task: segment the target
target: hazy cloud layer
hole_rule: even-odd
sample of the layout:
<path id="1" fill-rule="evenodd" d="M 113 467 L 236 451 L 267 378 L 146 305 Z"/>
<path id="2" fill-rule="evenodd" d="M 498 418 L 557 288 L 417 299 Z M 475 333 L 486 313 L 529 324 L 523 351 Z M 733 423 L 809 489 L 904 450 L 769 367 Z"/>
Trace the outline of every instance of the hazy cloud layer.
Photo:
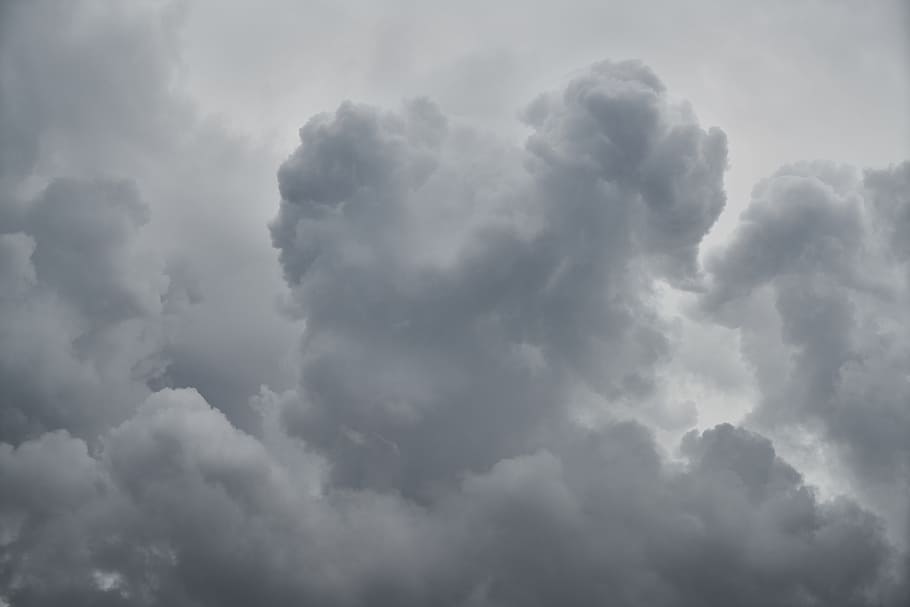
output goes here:
<path id="1" fill-rule="evenodd" d="M 446 116 L 431 100 L 417 97 L 393 111 L 351 101 L 305 122 L 298 147 L 282 163 L 268 147 L 237 137 L 187 102 L 178 89 L 179 6 L 95 1 L 79 3 L 6 2 L 0 9 L 0 605 L 454 605 L 499 607 L 533 605 L 904 605 L 907 601 L 906 498 L 888 491 L 906 486 L 908 417 L 910 164 L 859 174 L 827 163 L 789 166 L 760 184 L 736 235 L 701 266 L 700 246 L 725 206 L 726 135 L 700 125 L 691 107 L 670 95 L 656 74 L 639 61 L 601 62 L 578 71 L 562 88 L 533 97 L 519 114 L 528 134 L 522 147 Z M 759 400 L 745 423 L 692 430 L 698 406 L 681 414 L 669 377 L 683 368 L 737 376 L 718 361 L 739 347 L 754 376 Z M 830 473 L 848 478 L 855 497 L 821 495 L 756 428 L 781 441 L 795 434 L 839 453 Z M 667 292 L 699 304 L 668 309 Z M 704 335 L 704 355 L 679 336 Z"/>

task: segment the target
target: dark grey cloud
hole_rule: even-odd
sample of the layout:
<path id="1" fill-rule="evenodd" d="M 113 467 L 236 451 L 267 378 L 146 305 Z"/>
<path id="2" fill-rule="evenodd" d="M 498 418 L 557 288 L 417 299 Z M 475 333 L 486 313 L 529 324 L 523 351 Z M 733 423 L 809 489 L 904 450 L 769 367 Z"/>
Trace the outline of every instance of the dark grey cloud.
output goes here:
<path id="1" fill-rule="evenodd" d="M 9 3 L 0 5 L 0 492 L 0 605 L 467 605 L 903 605 L 907 599 L 906 557 L 881 518 L 849 499 L 821 497 L 765 436 L 727 424 L 686 434 L 677 447 L 660 446 L 649 424 L 681 428 L 659 385 L 679 348 L 660 290 L 702 291 L 707 317 L 749 331 L 775 317 L 747 296 L 765 285 L 813 285 L 778 298 L 782 344 L 745 344 L 766 357 L 792 347 L 801 376 L 784 387 L 798 397 L 787 421 L 819 418 L 835 444 L 854 445 L 853 424 L 838 425 L 815 404 L 840 360 L 850 364 L 838 404 L 858 393 L 878 404 L 870 433 L 904 422 L 898 400 L 907 336 L 900 327 L 906 296 L 905 212 L 906 167 L 868 173 L 862 185 L 847 172 L 820 166 L 787 169 L 757 190 L 768 200 L 727 254 L 700 267 L 699 246 L 725 205 L 726 136 L 701 127 L 690 107 L 672 99 L 657 76 L 640 62 L 602 62 L 579 72 L 563 89 L 536 97 L 521 114 L 530 133 L 522 148 L 448 119 L 432 101 L 416 98 L 394 112 L 349 102 L 304 124 L 299 146 L 278 169 L 279 212 L 266 231 L 277 163 L 269 150 L 203 118 L 176 90 L 179 10 L 98 0 L 81 4 Z M 855 460 L 895 480 L 893 435 L 883 435 L 880 460 L 870 449 Z M 769 390 L 754 419 L 783 419 Z M 288 287 L 283 319 L 274 307 L 278 287 Z M 859 321 L 874 317 L 884 324 L 877 334 Z M 850 289 L 849 303 L 827 295 Z"/>
<path id="2" fill-rule="evenodd" d="M 897 517 L 907 520 L 907 483 L 910 476 L 910 452 L 906 438 L 910 430 L 910 380 L 910 336 L 907 332 L 910 303 L 910 259 L 906 247 L 910 186 L 910 162 L 858 175 L 853 169 L 820 163 L 786 167 L 758 186 L 733 241 L 710 258 L 713 286 L 702 303 L 721 320 L 741 329 L 747 355 L 755 366 L 763 402 L 752 417 L 765 429 L 803 427 L 834 443 L 854 470 L 857 484 L 879 488 L 877 499 Z M 773 360 L 790 360 L 784 368 L 778 368 Z"/>
<path id="3" fill-rule="evenodd" d="M 413 605 L 440 603 L 471 605 L 637 604 L 672 605 L 847 605 L 898 604 L 896 595 L 888 596 L 889 551 L 876 518 L 847 501 L 820 502 L 795 470 L 779 459 L 767 439 L 725 424 L 683 441 L 684 468 L 664 463 L 646 429 L 630 421 L 575 435 L 573 443 L 504 460 L 441 491 L 430 504 L 418 505 L 397 495 L 358 491 L 308 492 L 306 469 L 286 467 L 274 454 L 272 445 L 239 431 L 192 390 L 164 391 L 149 398 L 132 418 L 106 436 L 102 453 L 90 455 L 83 441 L 55 432 L 0 452 L 0 477 L 6 488 L 0 506 L 5 538 L 0 573 L 6 601 L 14 605 L 94 604 L 230 605 L 234 604 Z"/>
<path id="4" fill-rule="evenodd" d="M 64 428 L 88 438 L 129 416 L 131 408 L 149 394 L 144 382 L 161 372 L 161 361 L 156 358 L 162 342 L 161 301 L 169 282 L 154 255 L 136 246 L 136 233 L 147 220 L 148 210 L 130 183 L 58 179 L 49 184 L 15 221 L 4 224 L 3 296 L 0 300 L 0 381 L 0 438 L 14 443 L 38 432 Z"/>
<path id="5" fill-rule="evenodd" d="M 280 387 L 292 383 L 292 369 L 283 363 L 294 344 L 287 322 L 273 310 L 282 284 L 266 232 L 248 227 L 265 223 L 269 212 L 252 203 L 274 190 L 274 161 L 268 150 L 231 134 L 201 115 L 174 89 L 179 77 L 177 50 L 179 7 L 100 0 L 85 3 L 5 2 L 0 44 L 0 234 L 24 233 L 35 250 L 27 256 L 37 283 L 28 293 L 19 292 L 18 315 L 4 339 L 3 388 L 32 404 L 17 403 L 11 396 L 1 407 L 14 418 L 3 424 L 0 435 L 14 442 L 24 428 L 68 429 L 89 440 L 102 428 L 101 415 L 94 425 L 75 425 L 83 392 L 91 408 L 121 410 L 109 423 L 121 422 L 154 385 L 195 386 L 241 425 L 256 423 L 246 401 L 265 383 Z M 45 385 L 28 388 L 32 376 Z M 90 394 L 78 386 L 95 385 Z"/>
<path id="6" fill-rule="evenodd" d="M 148 210 L 130 183 L 84 183 L 68 180 L 54 180 L 29 207 L 24 218 L 24 231 L 34 239 L 35 248 L 31 256 L 37 280 L 54 285 L 60 297 L 70 301 L 80 314 L 90 322 L 118 320 L 156 311 L 160 306 L 160 286 L 146 278 L 151 272 L 141 272 L 141 260 L 132 259 L 128 248 L 136 239 L 136 231 L 148 221 Z"/>
<path id="7" fill-rule="evenodd" d="M 396 115 L 347 102 L 335 114 L 316 117 L 301 129 L 302 144 L 280 168 L 281 210 L 271 229 L 284 271 L 306 316 L 300 410 L 288 410 L 288 419 L 308 440 L 333 451 L 340 476 L 353 484 L 391 483 L 412 489 L 466 469 L 477 470 L 549 440 L 554 429 L 566 422 L 573 389 L 589 389 L 608 400 L 650 392 L 654 368 L 668 351 L 661 321 L 648 301 L 655 276 L 670 276 L 682 283 L 698 280 L 695 256 L 699 242 L 723 206 L 722 174 L 726 163 L 724 134 L 701 129 L 688 109 L 669 102 L 657 77 L 640 63 L 599 63 L 563 91 L 539 97 L 524 113 L 533 130 L 525 151 L 495 148 L 482 138 L 446 121 L 429 101 L 416 101 Z"/>

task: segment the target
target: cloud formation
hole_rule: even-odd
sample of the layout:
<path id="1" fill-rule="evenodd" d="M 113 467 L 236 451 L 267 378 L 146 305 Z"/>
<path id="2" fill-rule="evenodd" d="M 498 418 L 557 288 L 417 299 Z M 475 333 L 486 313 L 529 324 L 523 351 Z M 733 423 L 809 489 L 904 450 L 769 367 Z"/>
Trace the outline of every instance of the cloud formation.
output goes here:
<path id="1" fill-rule="evenodd" d="M 655 73 L 639 61 L 600 62 L 530 102 L 520 114 L 529 133 L 523 148 L 461 124 L 421 97 L 393 111 L 347 101 L 300 128 L 300 144 L 278 168 L 279 212 L 266 229 L 260 193 L 274 190 L 270 155 L 205 120 L 172 89 L 176 13 L 97 1 L 56 11 L 41 3 L 0 4 L 0 404 L 0 605 L 453 605 L 498 607 L 536 605 L 904 605 L 908 597 L 905 548 L 893 535 L 893 499 L 867 500 L 875 511 L 848 497 L 822 496 L 756 429 L 805 428 L 842 449 L 846 461 L 878 488 L 905 480 L 907 332 L 909 164 L 863 175 L 825 164 L 788 166 L 761 185 L 736 237 L 702 267 L 699 246 L 725 206 L 726 135 L 701 126 L 690 106 L 671 97 Z M 680 348 L 662 294 L 668 289 L 700 300 L 700 322 L 738 330 L 762 397 L 746 428 L 728 424 L 687 432 L 677 445 L 658 440 L 658 430 L 691 428 L 665 398 L 663 380 Z M 74 103 L 70 112 L 47 88 L 55 75 Z M 290 321 L 279 316 L 272 301 L 282 277 Z M 85 64 L 87 77 L 74 78 L 72 66 Z"/>
<path id="2" fill-rule="evenodd" d="M 283 362 L 295 339 L 273 303 L 283 286 L 265 230 L 249 228 L 266 222 L 272 210 L 249 202 L 274 190 L 274 162 L 270 154 L 207 120 L 174 88 L 179 76 L 176 51 L 178 14 L 176 7 L 97 0 L 81 3 L 9 2 L 3 5 L 0 76 L 0 233 L 28 235 L 36 249 L 29 262 L 36 264 L 38 288 L 20 296 L 20 307 L 31 311 L 32 322 L 15 321 L 25 336 L 5 343 L 3 354 L 36 371 L 39 353 L 28 354 L 26 344 L 41 339 L 51 340 L 47 356 L 60 358 L 85 346 L 87 331 L 110 340 L 124 334 L 117 347 L 106 345 L 109 363 L 82 360 L 81 382 L 95 381 L 100 392 L 89 397 L 93 406 L 127 411 L 149 393 L 144 384 L 195 387 L 242 426 L 256 423 L 246 403 L 262 383 L 287 388 L 294 375 Z M 43 381 L 56 410 L 79 409 L 62 402 L 81 398 L 79 389 L 68 395 L 56 375 Z M 103 383 L 135 383 L 128 399 L 121 389 L 105 398 Z M 36 303 L 38 291 L 45 302 L 53 291 L 59 310 L 51 312 Z M 106 374 L 104 364 L 118 365 L 106 380 L 90 376 Z M 19 431 L 4 427 L 0 434 L 10 440 Z M 7 367 L 14 381 L 20 371 Z M 81 428 L 66 426 L 83 436 Z"/>
<path id="3" fill-rule="evenodd" d="M 910 333 L 910 252 L 906 246 L 910 200 L 910 162 L 870 171 L 861 176 L 849 168 L 822 163 L 787 166 L 758 186 L 732 241 L 708 261 L 714 283 L 702 302 L 717 317 L 742 331 L 745 355 L 754 366 L 763 400 L 753 415 L 755 422 L 768 429 L 795 427 L 812 431 L 834 445 L 853 469 L 857 484 L 877 488 L 897 519 L 909 520 L 907 492 L 910 475 L 910 448 L 905 437 L 910 433 Z"/>
<path id="4" fill-rule="evenodd" d="M 540 96 L 524 113 L 533 132 L 524 151 L 491 144 L 481 136 L 448 123 L 431 103 L 419 99 L 396 115 L 347 102 L 333 115 L 318 116 L 301 129 L 302 144 L 280 168 L 281 210 L 271 229 L 284 272 L 306 317 L 300 408 L 288 408 L 287 419 L 307 441 L 330 450 L 340 479 L 355 486 L 400 486 L 410 491 L 466 470 L 481 470 L 504 458 L 547 443 L 563 430 L 575 392 L 587 389 L 607 401 L 645 395 L 653 388 L 653 369 L 668 352 L 661 319 L 650 301 L 655 276 L 686 283 L 698 280 L 695 257 L 699 242 L 723 207 L 722 175 L 726 162 L 724 134 L 700 128 L 688 108 L 671 104 L 655 74 L 636 62 L 598 64 L 561 92 Z"/>
<path id="5" fill-rule="evenodd" d="M 578 435 L 571 445 L 506 459 L 439 492 L 431 504 L 420 505 L 396 495 L 361 491 L 313 491 L 307 468 L 289 467 L 270 451 L 274 446 L 237 430 L 193 390 L 163 391 L 151 396 L 130 419 L 106 436 L 102 453 L 92 456 L 84 443 L 62 430 L 0 451 L 0 476 L 5 488 L 1 511 L 4 533 L 2 579 L 6 601 L 15 605 L 98 604 L 125 605 L 227 605 L 234 604 L 417 605 L 435 602 L 470 605 L 618 604 L 866 605 L 882 599 L 889 552 L 875 517 L 847 501 L 819 502 L 797 472 L 779 459 L 767 439 L 728 425 L 687 436 L 682 445 L 688 464 L 679 469 L 662 462 L 645 428 L 629 421 Z"/>
<path id="6" fill-rule="evenodd" d="M 147 209 L 130 183 L 56 179 L 48 185 L 16 220 L 5 223 L 0 238 L 4 259 L 0 280 L 4 287 L 0 302 L 0 391 L 5 396 L 0 407 L 0 439 L 15 442 L 43 431 L 64 428 L 85 437 L 92 437 L 129 414 L 130 404 L 136 404 L 149 393 L 144 382 L 161 371 L 154 354 L 160 349 L 162 299 L 168 284 L 157 259 L 136 249 L 136 233 L 147 220 Z"/>

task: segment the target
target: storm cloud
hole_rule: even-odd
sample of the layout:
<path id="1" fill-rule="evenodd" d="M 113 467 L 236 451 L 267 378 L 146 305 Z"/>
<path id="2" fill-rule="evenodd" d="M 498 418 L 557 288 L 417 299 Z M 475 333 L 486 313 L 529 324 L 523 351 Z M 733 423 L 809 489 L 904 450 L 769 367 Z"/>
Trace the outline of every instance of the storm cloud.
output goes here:
<path id="1" fill-rule="evenodd" d="M 907 542 L 910 327 L 910 163 L 862 172 L 828 162 L 788 164 L 759 184 L 730 239 L 705 247 L 726 206 L 731 143 L 720 128 L 707 126 L 642 60 L 601 60 L 514 108 L 515 125 L 500 129 L 447 112 L 429 97 L 413 97 L 392 108 L 348 100 L 303 122 L 291 152 L 238 134 L 182 89 L 179 52 L 185 7 L 97 1 L 65 4 L 6 2 L 0 8 L 0 605 L 323 605 L 327 606 L 776 605 L 902 606 L 909 600 Z M 674 394 L 684 377 L 751 402 L 747 416 L 699 424 L 706 407 Z M 823 491 L 785 452 L 801 440 L 832 456 L 823 470 L 841 482 Z M 473 105 L 501 103 L 500 90 Z"/>
<path id="2" fill-rule="evenodd" d="M 650 392 L 654 368 L 668 352 L 661 319 L 650 302 L 653 279 L 670 273 L 680 281 L 695 280 L 697 245 L 725 203 L 721 180 L 726 161 L 724 135 L 718 130 L 704 131 L 686 109 L 669 104 L 657 76 L 639 63 L 600 63 L 560 92 L 538 98 L 523 113 L 534 130 L 524 150 L 493 148 L 480 136 L 448 123 L 427 100 L 412 102 L 399 115 L 346 103 L 334 114 L 315 118 L 301 129 L 302 144 L 278 171 L 283 205 L 271 229 L 286 276 L 307 319 L 301 376 L 301 408 L 288 408 L 287 421 L 314 445 L 329 442 L 340 475 L 373 487 L 368 477 L 406 488 L 468 470 L 481 470 L 508 456 L 548 443 L 565 430 L 574 394 L 585 389 L 607 402 Z"/>
<path id="3" fill-rule="evenodd" d="M 767 439 L 728 425 L 687 435 L 682 447 L 688 463 L 680 468 L 663 462 L 645 428 L 630 421 L 576 435 L 572 444 L 505 459 L 438 492 L 430 504 L 420 505 L 391 492 L 315 490 L 318 467 L 292 466 L 269 452 L 277 446 L 238 431 L 194 391 L 162 391 L 149 398 L 132 418 L 106 436 L 103 452 L 91 457 L 83 442 L 60 431 L 0 452 L 0 477 L 4 482 L 3 518 L 7 536 L 2 577 L 10 604 L 295 604 L 360 605 L 448 603 L 472 605 L 559 604 L 686 605 L 714 604 L 777 605 L 809 604 L 864 605 L 887 599 L 889 551 L 876 518 L 845 500 L 820 503 L 794 470 L 778 458 Z"/>
<path id="4" fill-rule="evenodd" d="M 800 428 L 825 437 L 854 471 L 855 482 L 875 487 L 895 509 L 892 515 L 907 521 L 910 446 L 906 438 L 910 430 L 910 350 L 907 330 L 910 311 L 910 258 L 906 245 L 910 199 L 910 162 L 881 170 L 857 171 L 823 162 L 785 167 L 757 187 L 732 242 L 708 261 L 714 283 L 704 299 L 706 309 L 741 331 L 745 355 L 753 363 L 762 394 L 761 406 L 752 414 L 757 424 L 766 428 Z"/>

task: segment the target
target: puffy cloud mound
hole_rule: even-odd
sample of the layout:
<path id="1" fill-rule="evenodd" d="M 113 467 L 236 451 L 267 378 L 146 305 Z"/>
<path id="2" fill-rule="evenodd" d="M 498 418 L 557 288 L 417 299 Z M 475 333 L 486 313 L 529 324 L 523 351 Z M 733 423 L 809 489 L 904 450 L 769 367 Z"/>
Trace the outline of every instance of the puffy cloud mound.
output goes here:
<path id="1" fill-rule="evenodd" d="M 348 484 L 416 490 L 465 470 L 476 470 L 546 443 L 562 431 L 574 393 L 585 389 L 608 401 L 650 393 L 654 368 L 668 352 L 661 321 L 651 301 L 654 279 L 665 276 L 682 283 L 699 280 L 695 257 L 699 242 L 724 206 L 722 178 L 726 163 L 726 141 L 720 130 L 701 130 L 688 107 L 671 104 L 656 76 L 640 63 L 598 63 L 563 91 L 538 98 L 524 113 L 534 131 L 522 152 L 448 123 L 431 103 L 419 99 L 395 114 L 345 102 L 335 113 L 318 116 L 300 130 L 302 143 L 278 171 L 282 203 L 271 232 L 287 279 L 306 318 L 300 406 L 288 408 L 287 420 L 308 442 L 330 451 L 340 480 Z"/>
<path id="2" fill-rule="evenodd" d="M 863 605 L 890 600 L 882 591 L 889 553 L 875 517 L 846 501 L 819 502 L 797 472 L 779 459 L 766 438 L 726 425 L 685 437 L 685 467 L 664 464 L 646 430 L 631 421 L 576 435 L 573 443 L 504 460 L 439 492 L 430 503 L 420 505 L 393 494 L 316 489 L 305 468 L 288 466 L 276 454 L 274 441 L 263 442 L 236 429 L 193 390 L 163 391 L 149 397 L 132 418 L 106 436 L 102 452 L 91 456 L 84 442 L 61 431 L 0 450 L 0 481 L 6 489 L 0 502 L 3 538 L 0 574 L 6 602 L 16 605 L 231 605 L 235 604 L 412 605 L 439 603 L 466 605 L 579 605 L 604 602 L 619 605 Z"/>
<path id="3" fill-rule="evenodd" d="M 39 431 L 65 428 L 90 441 L 102 430 L 124 420 L 152 387 L 193 385 L 236 423 L 248 427 L 257 424 L 247 402 L 264 382 L 281 389 L 293 384 L 293 370 L 281 366 L 296 339 L 288 321 L 274 311 L 274 299 L 285 287 L 264 225 L 273 211 L 267 206 L 248 203 L 274 195 L 274 167 L 278 157 L 227 132 L 195 110 L 178 88 L 177 39 L 180 9 L 171 3 L 88 0 L 63 3 L 13 0 L 0 5 L 0 234 L 4 253 L 0 270 L 14 282 L 0 294 L 6 311 L 0 321 L 0 390 L 0 438 L 14 443 Z"/>
<path id="4" fill-rule="evenodd" d="M 156 355 L 162 338 L 161 302 L 168 283 L 157 258 L 137 244 L 137 234 L 147 219 L 147 209 L 130 183 L 55 179 L 12 220 L 0 225 L 0 248 L 3 252 L 0 281 L 4 288 L 0 300 L 0 420 L 0 439 L 14 443 L 45 430 L 66 429 L 89 439 L 129 415 L 131 406 L 142 400 L 148 392 L 145 382 L 161 371 Z"/>
<path id="5" fill-rule="evenodd" d="M 787 166 L 758 186 L 733 240 L 709 259 L 713 285 L 702 301 L 706 310 L 742 332 L 745 355 L 754 365 L 763 398 L 753 420 L 766 428 L 802 428 L 832 443 L 854 470 L 857 483 L 882 493 L 877 499 L 905 527 L 910 515 L 906 498 L 910 476 L 910 376 L 910 251 L 906 246 L 910 225 L 910 162 L 870 172 L 860 176 L 848 168 L 822 163 Z"/>

